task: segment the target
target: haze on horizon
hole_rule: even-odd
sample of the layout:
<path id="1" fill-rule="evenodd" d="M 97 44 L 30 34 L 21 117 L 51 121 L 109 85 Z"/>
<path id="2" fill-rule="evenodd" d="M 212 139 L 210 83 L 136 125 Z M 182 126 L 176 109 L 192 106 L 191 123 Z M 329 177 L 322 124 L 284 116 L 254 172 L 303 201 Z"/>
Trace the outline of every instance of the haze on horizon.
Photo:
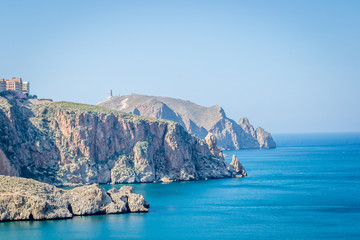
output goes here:
<path id="1" fill-rule="evenodd" d="M 228 116 L 236 121 L 246 115 L 255 126 L 260 125 L 271 133 L 320 132 L 360 132 L 360 73 L 360 1 L 221 1 L 39 1 L 0 0 L 1 15 L 0 20 L 0 78 L 20 77 L 31 83 L 31 92 L 43 98 L 95 104 L 107 97 L 111 88 L 115 94 L 127 95 L 132 93 L 180 98 L 206 106 L 219 105 L 223 107 Z"/>

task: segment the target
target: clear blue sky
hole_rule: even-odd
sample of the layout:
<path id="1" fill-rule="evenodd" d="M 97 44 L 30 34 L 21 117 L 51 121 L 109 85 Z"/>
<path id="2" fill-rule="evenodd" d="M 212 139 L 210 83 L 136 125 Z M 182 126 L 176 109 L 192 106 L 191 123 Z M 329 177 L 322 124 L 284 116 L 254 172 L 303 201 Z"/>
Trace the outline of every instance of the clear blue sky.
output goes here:
<path id="1" fill-rule="evenodd" d="M 236 120 L 246 115 L 254 125 L 261 125 L 272 133 L 360 131 L 360 1 L 343 0 L 333 1 L 314 0 L 282 1 L 184 1 L 109 1 L 103 0 L 87 1 L 36 1 L 0 0 L 0 78 L 20 77 L 31 82 L 31 91 L 40 97 L 94 104 L 107 97 L 110 88 L 116 94 L 124 95 L 134 93 L 175 97 L 189 100 L 205 106 L 222 105 L 228 116 Z"/>

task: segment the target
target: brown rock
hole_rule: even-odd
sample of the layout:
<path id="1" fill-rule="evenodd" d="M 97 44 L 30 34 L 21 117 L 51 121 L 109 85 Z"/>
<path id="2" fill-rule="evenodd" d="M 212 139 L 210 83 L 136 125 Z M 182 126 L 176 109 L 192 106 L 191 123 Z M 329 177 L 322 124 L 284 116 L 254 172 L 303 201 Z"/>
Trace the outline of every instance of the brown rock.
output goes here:
<path id="1" fill-rule="evenodd" d="M 245 169 L 242 164 L 241 164 L 236 156 L 237 155 L 233 155 L 232 162 L 230 164 L 233 168 L 235 171 L 236 178 L 237 177 L 241 177 L 239 178 L 247 176 L 246 170 Z"/>
<path id="2" fill-rule="evenodd" d="M 120 192 L 124 194 L 130 194 L 135 193 L 135 191 L 133 187 L 131 186 L 123 186 L 119 189 L 119 193 Z"/>
<path id="3" fill-rule="evenodd" d="M 35 180 L 16 177 L 12 177 L 0 175 L 0 221 L 23 220 L 39 220 L 63 218 L 71 218 L 72 214 L 68 208 L 68 202 L 66 198 L 64 198 L 64 191 L 53 186 L 35 181 Z"/>
<path id="4" fill-rule="evenodd" d="M 128 195 L 128 205 L 131 212 L 148 212 L 149 204 L 144 198 L 143 196 L 139 194 L 132 193 Z"/>

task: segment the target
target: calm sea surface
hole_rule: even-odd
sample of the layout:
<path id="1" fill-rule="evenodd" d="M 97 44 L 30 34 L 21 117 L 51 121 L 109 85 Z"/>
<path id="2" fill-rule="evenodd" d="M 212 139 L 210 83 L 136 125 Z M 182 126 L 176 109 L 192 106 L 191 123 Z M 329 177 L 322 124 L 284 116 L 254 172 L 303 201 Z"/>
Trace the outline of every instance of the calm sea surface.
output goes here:
<path id="1" fill-rule="evenodd" d="M 134 185 L 137 192 L 143 194 L 152 206 L 149 214 L 131 214 L 77 217 L 67 220 L 0 223 L 0 239 L 8 240 L 13 239 L 220 239 L 360 239 L 360 134 L 298 134 L 296 135 L 274 135 L 279 148 L 267 150 L 226 151 L 228 162 L 234 153 L 246 168 L 249 176 L 243 179 L 227 179 L 165 184 L 140 184 Z M 107 189 L 113 186 L 105 185 Z"/>

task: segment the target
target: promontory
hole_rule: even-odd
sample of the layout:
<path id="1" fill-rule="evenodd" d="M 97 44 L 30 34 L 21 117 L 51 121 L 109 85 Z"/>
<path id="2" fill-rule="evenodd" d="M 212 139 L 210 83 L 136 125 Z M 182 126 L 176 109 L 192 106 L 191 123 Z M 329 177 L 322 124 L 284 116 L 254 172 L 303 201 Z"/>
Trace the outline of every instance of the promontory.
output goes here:
<path id="1" fill-rule="evenodd" d="M 109 97 L 97 105 L 138 115 L 160 119 L 165 119 L 177 122 L 185 128 L 188 132 L 197 136 L 203 139 L 210 133 L 215 137 L 220 148 L 227 150 L 234 150 L 254 148 L 275 148 L 276 144 L 270 134 L 260 127 L 256 129 L 252 126 L 247 118 L 241 118 L 237 123 L 233 120 L 227 117 L 223 108 L 217 105 L 210 107 L 204 107 L 189 101 L 168 97 L 151 96 L 135 94 L 130 95 Z"/>
<path id="2" fill-rule="evenodd" d="M 244 176 L 226 162 L 214 136 L 210 134 L 203 140 L 189 133 L 181 124 L 172 121 L 157 119 L 134 115 L 102 107 L 68 102 L 48 102 L 35 104 L 27 99 L 19 99 L 13 94 L 5 94 L 0 99 L 0 174 L 31 178 L 58 186 L 73 186 L 97 183 L 103 184 L 110 183 L 167 182 L 220 178 L 240 177 Z"/>

